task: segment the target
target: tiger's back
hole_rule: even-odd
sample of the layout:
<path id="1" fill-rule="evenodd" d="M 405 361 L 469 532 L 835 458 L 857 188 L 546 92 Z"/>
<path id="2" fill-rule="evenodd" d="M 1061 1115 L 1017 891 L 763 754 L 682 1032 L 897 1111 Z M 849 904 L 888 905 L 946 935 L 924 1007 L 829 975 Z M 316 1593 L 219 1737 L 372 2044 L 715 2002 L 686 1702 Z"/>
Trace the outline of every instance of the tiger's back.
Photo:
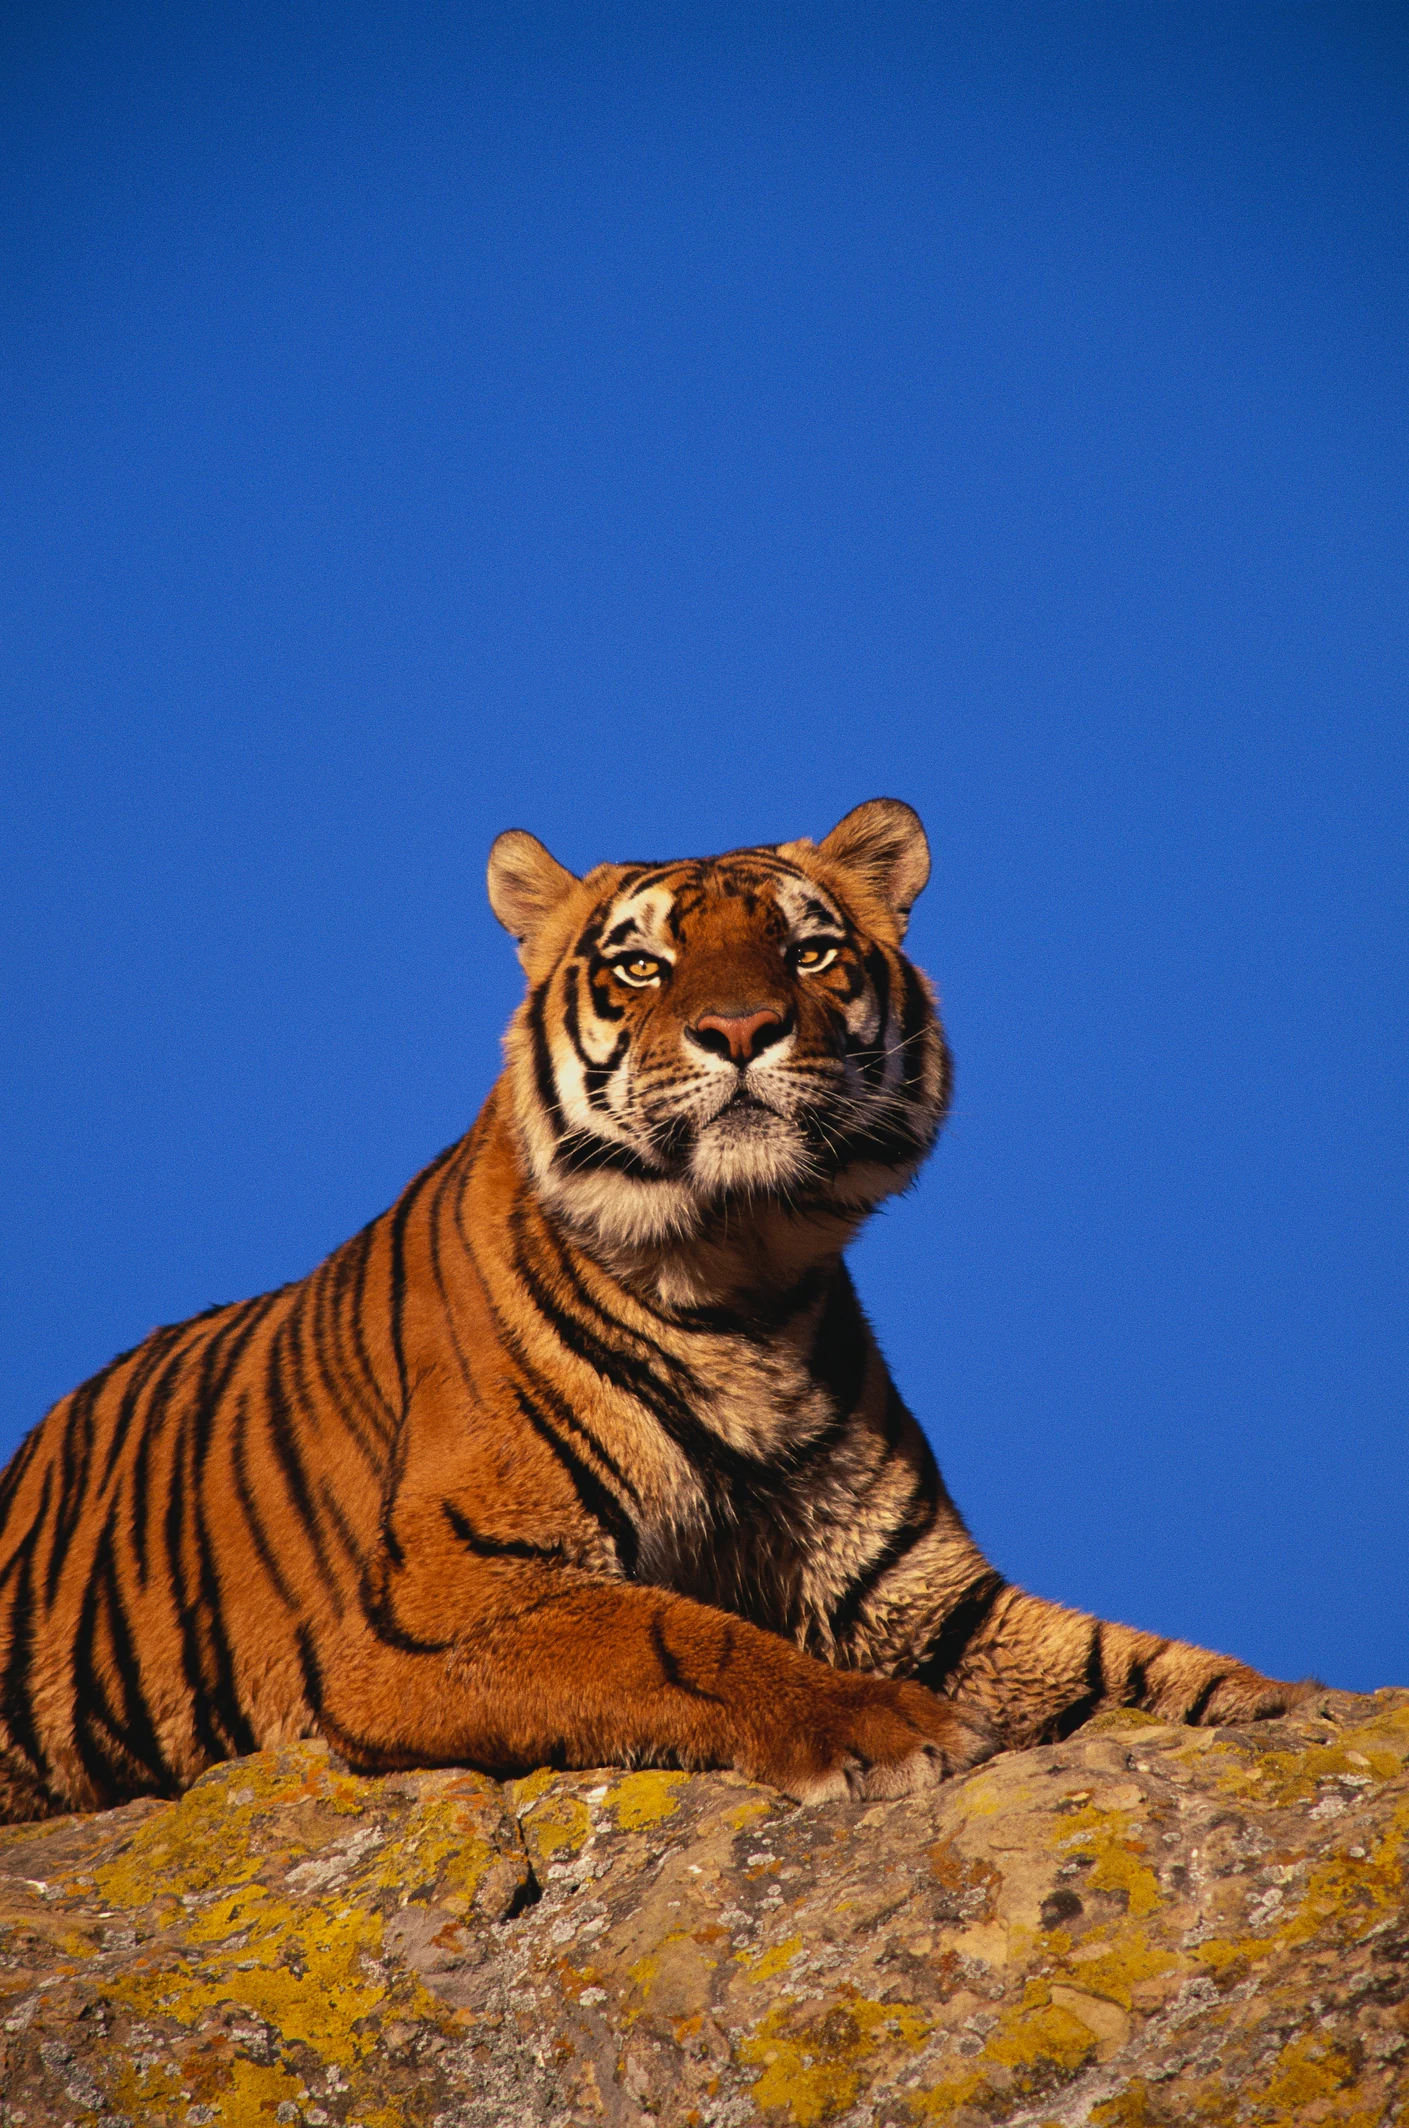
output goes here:
<path id="1" fill-rule="evenodd" d="M 395 1372 L 389 1325 L 386 1220 L 362 1232 L 304 1281 L 155 1332 L 60 1402 L 23 1445 L 6 1474 L 0 1504 L 0 1749 L 0 1809 L 13 1818 L 61 1807 L 94 1808 L 136 1794 L 175 1795 L 212 1762 L 317 1731 L 310 1671 L 318 1616 L 346 1604 L 359 1564 L 372 1557 L 395 1428 Z"/>

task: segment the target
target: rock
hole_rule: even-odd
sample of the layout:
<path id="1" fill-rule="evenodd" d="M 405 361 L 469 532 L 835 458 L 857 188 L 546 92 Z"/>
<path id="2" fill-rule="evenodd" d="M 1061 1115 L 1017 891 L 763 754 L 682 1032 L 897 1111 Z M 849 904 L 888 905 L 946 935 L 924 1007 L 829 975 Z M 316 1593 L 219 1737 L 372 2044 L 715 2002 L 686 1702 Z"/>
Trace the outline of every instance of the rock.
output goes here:
<path id="1" fill-rule="evenodd" d="M 1289 1720 L 1215 1732 L 1173 1728 L 1132 1713 L 1101 1717 L 1061 1744 L 1009 1755 L 923 1797 L 806 1810 L 732 1776 L 545 1772 L 505 1786 L 461 1770 L 358 1779 L 312 1742 L 215 1768 L 182 1799 L 0 1830 L 0 2120 L 26 2128 L 360 2122 L 363 2128 L 489 2128 L 489 2124 L 850 2124 L 1135 2128 L 1190 2122 L 1366 2127 L 1409 2119 L 1409 1693 L 1332 1695 Z"/>

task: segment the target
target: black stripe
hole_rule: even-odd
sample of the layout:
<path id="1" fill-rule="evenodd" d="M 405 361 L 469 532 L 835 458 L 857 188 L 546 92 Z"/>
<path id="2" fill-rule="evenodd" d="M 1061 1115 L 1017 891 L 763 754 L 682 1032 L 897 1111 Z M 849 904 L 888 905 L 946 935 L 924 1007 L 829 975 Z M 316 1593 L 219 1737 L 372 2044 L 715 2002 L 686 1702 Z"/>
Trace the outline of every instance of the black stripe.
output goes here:
<path id="1" fill-rule="evenodd" d="M 327 1444 L 318 1444 L 322 1432 L 320 1400 L 310 1389 L 304 1335 L 304 1306 L 307 1296 L 306 1288 L 294 1301 L 278 1334 L 286 1352 L 293 1379 L 290 1406 L 298 1433 L 309 1446 L 316 1460 L 326 1465 L 330 1460 Z M 336 1614 L 341 1617 L 343 1609 L 343 1591 L 329 1559 L 328 1566 L 332 1581 L 330 1593 Z M 322 1539 L 322 1518 L 311 1484 L 308 1497 L 318 1524 L 317 1544 L 322 1557 L 328 1557 Z M 318 1493 L 326 1497 L 327 1486 L 320 1483 Z"/>
<path id="2" fill-rule="evenodd" d="M 427 1641 L 412 1634 L 401 1625 L 394 1615 L 391 1593 L 385 1588 L 374 1598 L 368 1582 L 362 1590 L 362 1610 L 367 1623 L 379 1642 L 401 1653 L 416 1655 L 444 1655 L 455 1643 L 455 1636 Z"/>
<path id="3" fill-rule="evenodd" d="M 607 931 L 594 936 L 595 920 L 589 924 L 579 939 L 576 951 L 576 961 L 578 965 L 584 960 L 601 961 L 628 938 L 641 936 L 636 917 L 628 917 L 622 919 Z"/>
<path id="4" fill-rule="evenodd" d="M 169 1479 L 163 1527 L 170 1591 L 182 1633 L 184 1671 L 189 1692 L 193 1694 L 200 1688 L 199 1665 L 193 1666 L 188 1616 L 191 1604 L 184 1554 L 184 1533 L 187 1516 L 194 1508 L 194 1487 L 191 1482 L 188 1467 L 192 1446 L 189 1434 L 183 1431 L 177 1438 Z"/>
<path id="5" fill-rule="evenodd" d="M 1148 1673 L 1151 1665 L 1159 1660 L 1171 1644 L 1168 1639 L 1161 1639 L 1150 1656 L 1133 1658 L 1128 1669 L 1122 1704 L 1133 1706 L 1147 1706 L 1151 1696 Z"/>
<path id="6" fill-rule="evenodd" d="M 524 1416 L 558 1459 L 571 1481 L 583 1511 L 608 1532 L 614 1542 L 624 1574 L 629 1578 L 634 1574 L 638 1556 L 638 1538 L 635 1526 L 619 1502 L 568 1444 L 525 1392 L 516 1386 L 515 1397 Z"/>
<path id="7" fill-rule="evenodd" d="M 0 1538 L 8 1526 L 11 1512 L 20 1494 L 23 1480 L 40 1447 L 42 1439 L 46 1439 L 44 1421 L 40 1421 L 33 1427 L 17 1449 L 0 1479 Z"/>
<path id="8" fill-rule="evenodd" d="M 380 1429 L 374 1422 L 369 1440 L 359 1383 L 341 1367 L 337 1347 L 336 1296 L 337 1278 L 325 1267 L 302 1296 L 298 1307 L 307 1309 L 309 1340 L 322 1399 L 336 1414 L 344 1430 L 372 1472 L 380 1476 L 382 1466 Z"/>
<path id="9" fill-rule="evenodd" d="M 628 1362 L 636 1351 L 644 1351 L 649 1359 L 636 1363 L 645 1367 L 649 1381 L 658 1378 L 650 1372 L 652 1362 L 663 1372 L 678 1397 L 700 1399 L 705 1393 L 699 1378 L 686 1361 L 677 1358 L 656 1340 L 624 1323 L 593 1297 L 565 1243 L 538 1209 L 535 1227 L 529 1228 L 529 1207 L 521 1200 L 510 1215 L 514 1266 L 536 1300 L 542 1295 L 551 1300 L 543 1279 L 527 1252 L 544 1247 L 550 1256 L 552 1272 L 567 1286 L 572 1302 L 606 1331 L 626 1341 L 626 1348 L 607 1346 L 585 1321 L 578 1321 L 583 1336 L 594 1340 L 594 1351 L 615 1351 Z"/>
<path id="10" fill-rule="evenodd" d="M 290 1611 L 298 1608 L 297 1601 L 285 1578 L 271 1545 L 256 1503 L 247 1468 L 245 1438 L 249 1415 L 248 1398 L 242 1393 L 237 1402 L 231 1432 L 231 1455 L 236 1493 L 257 1553 L 281 1600 Z"/>
<path id="11" fill-rule="evenodd" d="M 365 1554 L 340 1503 L 335 1486 L 325 1473 L 319 1480 L 319 1491 L 323 1506 L 355 1574 L 360 1577 L 366 1570 L 367 1562 Z"/>
<path id="12" fill-rule="evenodd" d="M 153 1398 L 160 1392 L 162 1413 L 189 1363 L 199 1358 L 199 1372 L 183 1401 L 180 1422 L 191 1431 L 198 1458 L 203 1460 L 218 1407 L 233 1370 L 254 1332 L 285 1289 L 276 1290 L 221 1311 L 228 1318 L 173 1355 L 172 1365 L 163 1372 Z"/>
<path id="13" fill-rule="evenodd" d="M 321 1716 L 323 1701 L 323 1684 L 321 1671 L 310 1625 L 305 1619 L 296 1628 L 296 1637 L 303 1677 L 305 1696 L 315 1719 Z"/>
<path id="14" fill-rule="evenodd" d="M 928 1653 L 916 1672 L 918 1680 L 937 1693 L 942 1693 L 959 1669 L 973 1639 L 987 1621 L 1000 1594 L 1007 1585 L 995 1569 L 987 1569 L 970 1587 L 951 1609 Z"/>
<path id="15" fill-rule="evenodd" d="M 667 1684 L 693 1699 L 719 1705 L 727 1704 L 726 1696 L 709 1692 L 689 1681 L 680 1669 L 678 1660 L 666 1642 L 663 1621 L 665 1613 L 658 1609 L 652 1612 L 649 1630 L 651 1644 Z"/>
<path id="16" fill-rule="evenodd" d="M 938 1504 L 937 1473 L 926 1471 L 916 1485 L 899 1524 L 868 1567 L 859 1572 L 830 1612 L 830 1625 L 836 1641 L 843 1645 L 857 1624 L 863 1606 L 871 1599 L 881 1581 L 933 1530 Z"/>
<path id="17" fill-rule="evenodd" d="M 556 1132 L 561 1132 L 563 1119 L 544 1021 L 545 1004 L 551 981 L 551 976 L 530 994 L 527 1017 L 530 1034 L 537 1093 L 551 1128 Z"/>
<path id="18" fill-rule="evenodd" d="M 280 1288 L 241 1305 L 224 1324 L 207 1338 L 199 1374 L 183 1414 L 192 1436 L 194 1481 L 199 1485 L 208 1454 L 213 1428 L 235 1370 L 258 1329 L 287 1288 Z"/>
<path id="19" fill-rule="evenodd" d="M 901 1024 L 901 1057 L 903 1065 L 903 1082 L 907 1093 L 913 1092 L 922 1075 L 924 1059 L 923 1035 L 932 1018 L 932 1011 L 919 977 L 901 961 L 906 987 Z"/>
<path id="20" fill-rule="evenodd" d="M 634 896 L 644 892 L 657 885 L 675 880 L 678 891 L 684 891 L 698 880 L 702 861 L 690 860 L 651 861 L 633 865 L 630 869 L 633 874 L 629 887 L 624 883 L 616 888 L 609 900 L 615 901 L 628 892 Z"/>
<path id="21" fill-rule="evenodd" d="M 758 1469 L 759 1459 L 743 1456 L 696 1418 L 688 1405 L 657 1378 L 645 1362 L 606 1345 L 580 1319 L 559 1305 L 516 1241 L 513 1262 L 535 1307 L 561 1343 L 615 1387 L 632 1396 L 651 1413 L 696 1469 L 745 1480 Z"/>
<path id="22" fill-rule="evenodd" d="M 100 1573 L 105 1585 L 108 1632 L 114 1664 L 122 1686 L 124 1713 L 118 1738 L 137 1763 L 149 1773 L 156 1793 L 177 1794 L 181 1785 L 166 1760 L 141 1683 L 139 1660 L 118 1581 L 115 1535 L 116 1502 L 106 1523 L 95 1567 L 95 1580 Z"/>
<path id="23" fill-rule="evenodd" d="M 739 1451 L 697 1418 L 690 1402 L 671 1383 L 662 1381 L 646 1360 L 603 1341 L 589 1326 L 557 1300 L 527 1255 L 525 1225 L 514 1223 L 513 1263 L 531 1300 L 561 1343 L 611 1384 L 644 1405 L 696 1469 L 745 1487 L 757 1479 L 763 1460 Z M 625 1338 L 634 1340 L 634 1333 L 594 1302 L 569 1272 L 570 1283 L 592 1313 Z M 663 1354 L 672 1375 L 690 1397 L 701 1396 L 700 1382 L 687 1367 Z M 806 1458 L 813 1444 L 805 1441 L 765 1467 L 790 1469 Z M 624 1474 L 613 1468 L 613 1475 L 624 1481 Z M 729 1327 L 737 1329 L 736 1319 L 729 1317 Z"/>
<path id="24" fill-rule="evenodd" d="M 836 1272 L 820 1317 L 808 1363 L 812 1379 L 831 1394 L 838 1417 L 844 1422 L 853 1414 L 862 1394 L 871 1348 L 868 1327 L 848 1271 L 842 1265 Z"/>
<path id="25" fill-rule="evenodd" d="M 59 1451 L 60 1495 L 53 1521 L 44 1586 L 45 1609 L 52 1610 L 71 1541 L 83 1509 L 88 1468 L 94 1441 L 94 1407 L 117 1362 L 113 1362 L 72 1392 L 62 1429 Z"/>
<path id="26" fill-rule="evenodd" d="M 579 1008 L 580 971 L 574 966 L 567 971 L 565 1017 L 565 1031 L 583 1070 L 585 1091 L 590 1106 L 600 1110 L 606 1108 L 606 1086 L 629 1048 L 631 1036 L 629 1027 L 622 1028 L 605 1063 L 597 1064 L 587 1050 L 581 1035 Z M 621 1017 L 620 1013 L 609 1013 L 608 1017 Z"/>
<path id="27" fill-rule="evenodd" d="M 184 1344 L 174 1351 L 152 1385 L 140 1423 L 140 1433 L 132 1470 L 129 1536 L 137 1566 L 139 1586 L 145 1587 L 147 1581 L 151 1510 L 150 1469 L 153 1446 L 160 1433 L 175 1393 L 187 1368 L 198 1352 L 206 1352 L 211 1338 L 207 1332 L 207 1343 Z"/>
<path id="28" fill-rule="evenodd" d="M 436 1189 L 429 1216 L 429 1244 L 432 1276 L 441 1305 L 444 1333 L 454 1353 L 461 1380 L 465 1388 L 470 1406 L 475 1407 L 481 1403 L 478 1385 L 470 1359 L 461 1341 L 442 1260 L 442 1220 L 446 1215 L 444 1198 L 453 1180 L 455 1201 L 448 1211 L 451 1246 L 458 1237 L 455 1230 L 459 1225 L 468 1176 L 464 1171 L 448 1170 Z"/>
<path id="29" fill-rule="evenodd" d="M 823 1273 L 814 1267 L 805 1272 L 795 1286 L 773 1295 L 756 1294 L 751 1297 L 748 1313 L 728 1305 L 672 1307 L 651 1298 L 644 1292 L 632 1294 L 633 1303 L 652 1318 L 673 1329 L 740 1339 L 767 1351 L 777 1334 L 816 1300 L 823 1284 Z"/>
<path id="30" fill-rule="evenodd" d="M 444 1150 L 418 1174 L 402 1193 L 393 1210 L 389 1235 L 391 1257 L 388 1298 L 390 1314 L 390 1334 L 397 1373 L 400 1396 L 399 1421 L 404 1423 L 409 1401 L 408 1373 L 404 1345 L 404 1312 L 406 1288 L 405 1239 L 407 1226 L 424 1190 L 457 1151 L 460 1140 Z"/>
<path id="31" fill-rule="evenodd" d="M 219 1760 L 258 1749 L 257 1740 L 239 1698 L 232 1649 L 226 1634 L 218 1569 L 210 1541 L 203 1495 L 197 1490 L 192 1518 L 198 1569 L 198 1602 L 180 1613 L 186 1672 L 192 1690 L 193 1716 L 198 1740 L 211 1759 Z"/>
<path id="32" fill-rule="evenodd" d="M 49 1761 L 37 1734 L 30 1688 L 30 1673 L 34 1652 L 35 1605 L 33 1598 L 33 1555 L 41 1531 L 48 1517 L 53 1488 L 54 1468 L 52 1461 L 46 1469 L 38 1508 L 25 1535 L 0 1574 L 0 1587 L 13 1576 L 15 1584 L 10 1617 L 10 1643 L 0 1695 L 0 1710 L 11 1746 L 19 1749 L 36 1770 L 46 1789 L 52 1794 Z"/>
<path id="33" fill-rule="evenodd" d="M 368 1319 L 366 1290 L 372 1256 L 374 1252 L 379 1222 L 374 1221 L 365 1228 L 350 1247 L 356 1249 L 353 1258 L 353 1293 L 345 1316 L 355 1353 L 365 1379 L 371 1383 L 375 1397 L 385 1416 L 387 1435 L 391 1433 L 398 1421 L 398 1414 L 382 1389 L 364 1332 L 364 1325 Z"/>
<path id="34" fill-rule="evenodd" d="M 668 1171 L 649 1167 L 637 1152 L 628 1146 L 590 1134 L 583 1129 L 573 1129 L 559 1139 L 554 1156 L 554 1164 L 562 1173 L 570 1175 L 604 1172 L 616 1173 L 636 1182 L 655 1184 L 671 1179 Z"/>
<path id="35" fill-rule="evenodd" d="M 122 1394 L 115 1423 L 111 1430 L 99 1488 L 106 1488 L 111 1479 L 144 1390 L 152 1376 L 191 1326 L 184 1324 L 156 1330 L 132 1356 L 136 1361 Z"/>
<path id="36" fill-rule="evenodd" d="M 1103 1654 L 1103 1624 L 1093 1620 L 1090 1631 L 1084 1677 L 1085 1691 L 1057 1715 L 1044 1731 L 1044 1740 L 1062 1741 L 1088 1720 L 1100 1709 L 1107 1695 Z"/>
<path id="37" fill-rule="evenodd" d="M 1229 1673 L 1224 1670 L 1214 1672 L 1205 1683 L 1186 1711 L 1183 1719 L 1186 1724 L 1199 1725 L 1216 1691 L 1227 1679 Z"/>
<path id="38" fill-rule="evenodd" d="M 610 1024 L 625 1022 L 627 1010 L 626 994 L 616 982 L 611 967 L 595 953 L 586 966 L 586 979 L 589 987 L 591 1010 L 602 1020 Z M 623 1025 L 619 1045 L 623 1053 L 630 1036 L 630 1029 Z"/>
<path id="39" fill-rule="evenodd" d="M 522 1201 L 514 1207 L 510 1222 L 515 1244 L 515 1266 L 525 1262 L 524 1252 L 534 1245 L 545 1246 L 551 1255 L 554 1271 L 564 1281 L 574 1302 L 589 1318 L 628 1341 L 628 1348 L 643 1350 L 653 1364 L 662 1370 L 680 1396 L 699 1400 L 705 1393 L 699 1378 L 687 1362 L 668 1352 L 657 1340 L 619 1320 L 594 1297 L 579 1272 L 571 1252 L 549 1222 L 539 1212 L 536 1232 L 529 1232 L 527 1209 Z M 656 1310 L 647 1310 L 657 1322 L 667 1320 Z"/>
<path id="40" fill-rule="evenodd" d="M 518 1333 L 499 1310 L 479 1262 L 473 1240 L 457 1213 L 457 1230 L 480 1286 L 482 1295 L 503 1345 L 530 1384 L 535 1397 L 547 1405 L 557 1420 L 583 1440 L 625 1493 L 639 1504 L 639 1495 L 633 1482 L 606 1448 L 571 1408 L 567 1401 L 535 1367 Z M 389 1478 L 386 1497 L 393 1499 L 400 1474 L 398 1467 Z"/>
<path id="41" fill-rule="evenodd" d="M 80 1758 L 101 1802 L 142 1794 L 177 1794 L 181 1785 L 166 1762 L 141 1687 L 138 1662 L 117 1581 L 113 1539 L 115 1508 L 104 1525 L 85 1593 L 71 1650 L 74 1739 Z M 105 1625 L 124 1705 L 119 1717 L 97 1665 L 97 1641 L 100 1620 Z"/>
<path id="42" fill-rule="evenodd" d="M 339 1597 L 338 1583 L 327 1554 L 320 1523 L 299 1448 L 302 1413 L 295 1414 L 290 1407 L 281 1370 L 281 1349 L 288 1326 L 285 1322 L 271 1341 L 265 1373 L 264 1395 L 267 1432 L 284 1477 L 286 1491 L 308 1539 L 320 1581 L 331 1596 Z"/>
<path id="43" fill-rule="evenodd" d="M 383 1485 L 379 1516 L 379 1535 L 381 1548 L 394 1567 L 399 1568 L 404 1564 L 404 1552 L 393 1526 L 392 1515 L 409 1451 L 409 1429 L 402 1425 L 394 1438 Z"/>
<path id="44" fill-rule="evenodd" d="M 886 1052 L 890 1013 L 890 967 L 885 955 L 879 948 L 873 946 L 864 958 L 864 965 L 876 1001 L 877 1025 L 874 1042 L 864 1045 L 858 1045 L 854 1052 L 860 1064 L 863 1078 L 869 1086 L 875 1087 L 884 1078 L 887 1059 Z"/>
<path id="45" fill-rule="evenodd" d="M 937 1134 L 939 1124 L 917 1111 L 912 1116 L 880 1118 L 844 1138 L 836 1158 L 838 1169 L 866 1162 L 894 1169 L 916 1161 L 928 1150 Z"/>
<path id="46" fill-rule="evenodd" d="M 558 1542 L 544 1547 L 518 1539 L 502 1539 L 487 1536 L 475 1529 L 464 1515 L 449 1500 L 442 1500 L 442 1513 L 458 1541 L 475 1556 L 485 1558 L 508 1558 L 539 1561 L 561 1561 L 565 1555 L 563 1546 Z"/>

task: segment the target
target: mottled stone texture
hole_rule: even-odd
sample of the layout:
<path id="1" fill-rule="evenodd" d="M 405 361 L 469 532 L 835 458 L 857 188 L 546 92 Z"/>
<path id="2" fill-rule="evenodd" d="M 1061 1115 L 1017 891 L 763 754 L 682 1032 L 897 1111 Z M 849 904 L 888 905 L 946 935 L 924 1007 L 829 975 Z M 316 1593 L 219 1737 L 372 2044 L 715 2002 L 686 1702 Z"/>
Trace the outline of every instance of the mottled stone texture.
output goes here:
<path id="1" fill-rule="evenodd" d="M 174 2124 L 362 2123 L 364 2128 L 538 2123 L 809 2124 L 1174 2124 L 1409 2123 L 1409 1692 L 1333 1697 L 1291 1719 L 1237 1730 L 1187 1731 L 1129 1713 L 1101 1718 L 1062 1744 L 1009 1755 L 921 1799 L 803 1809 L 730 1776 L 544 1773 L 511 1785 L 452 1771 L 358 1780 L 312 1743 L 219 1767 L 182 1799 L 0 1831 L 0 2121 L 96 2128 Z"/>

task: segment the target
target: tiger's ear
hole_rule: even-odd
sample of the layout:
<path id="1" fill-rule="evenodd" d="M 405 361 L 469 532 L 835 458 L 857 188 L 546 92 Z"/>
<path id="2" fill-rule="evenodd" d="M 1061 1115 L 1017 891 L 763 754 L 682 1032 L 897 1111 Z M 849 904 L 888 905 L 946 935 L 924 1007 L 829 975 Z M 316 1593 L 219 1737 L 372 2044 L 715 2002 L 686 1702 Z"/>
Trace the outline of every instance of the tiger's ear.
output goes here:
<path id="1" fill-rule="evenodd" d="M 494 914 L 507 931 L 521 944 L 530 941 L 542 923 L 577 882 L 575 876 L 559 863 L 539 840 L 526 830 L 512 829 L 498 835 L 490 851 L 487 872 L 488 895 Z"/>
<path id="2" fill-rule="evenodd" d="M 880 798 L 864 802 L 846 815 L 819 845 L 819 854 L 843 868 L 859 874 L 899 919 L 902 936 L 911 906 L 927 882 L 931 870 L 927 837 L 917 813 L 903 801 Z"/>

